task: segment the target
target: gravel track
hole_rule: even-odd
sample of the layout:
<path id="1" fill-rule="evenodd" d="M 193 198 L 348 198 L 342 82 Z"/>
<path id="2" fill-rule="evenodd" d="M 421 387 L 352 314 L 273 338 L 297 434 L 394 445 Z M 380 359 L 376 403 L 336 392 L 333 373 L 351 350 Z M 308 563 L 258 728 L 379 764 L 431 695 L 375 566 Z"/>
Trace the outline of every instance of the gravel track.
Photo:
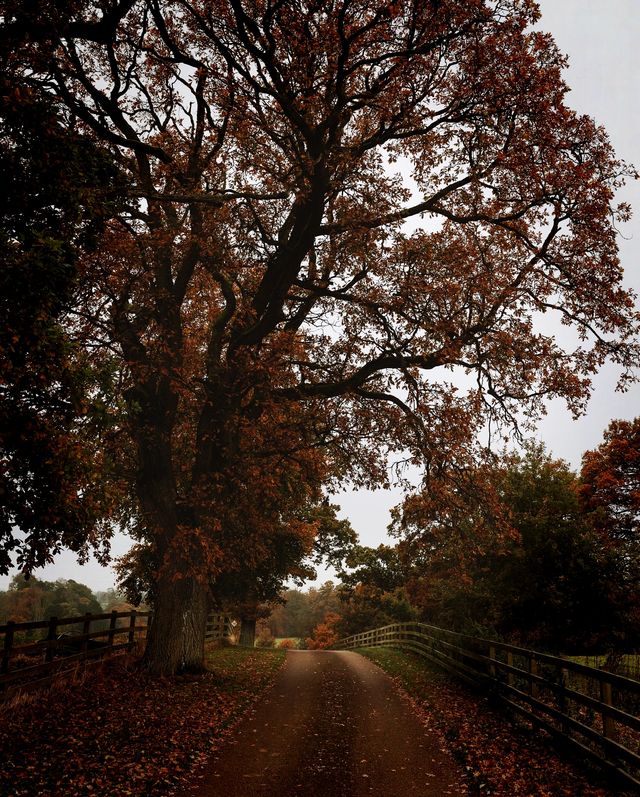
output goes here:
<path id="1" fill-rule="evenodd" d="M 442 749 L 439 738 L 424 727 L 386 674 L 368 660 L 353 652 L 339 651 L 290 651 L 273 687 L 248 716 L 239 723 L 229 742 L 215 752 L 201 779 L 184 797 L 363 797 L 438 797 L 442 795 L 463 795 L 467 793 L 459 768 L 448 753 Z"/>

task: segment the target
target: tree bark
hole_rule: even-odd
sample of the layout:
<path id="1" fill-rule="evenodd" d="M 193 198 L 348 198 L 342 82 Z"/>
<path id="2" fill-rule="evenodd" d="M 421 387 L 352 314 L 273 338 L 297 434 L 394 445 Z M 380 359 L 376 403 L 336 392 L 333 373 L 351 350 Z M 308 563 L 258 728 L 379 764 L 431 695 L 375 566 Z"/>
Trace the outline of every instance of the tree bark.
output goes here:
<path id="1" fill-rule="evenodd" d="M 169 384 L 141 383 L 130 392 L 129 399 L 136 408 L 132 415 L 138 458 L 137 492 L 147 527 L 155 540 L 158 574 L 154 586 L 153 620 L 148 632 L 143 664 L 147 671 L 157 676 L 169 676 L 186 671 L 197 672 L 204 670 L 204 642 L 209 604 L 209 590 L 206 578 L 197 579 L 193 573 L 198 562 L 181 558 L 182 553 L 172 548 L 181 527 L 197 525 L 192 514 L 180 506 L 175 476 L 171 440 L 177 402 Z"/>
<path id="2" fill-rule="evenodd" d="M 254 647 L 255 643 L 256 629 L 256 618 L 241 617 L 241 627 L 239 645 L 245 647 Z"/>
<path id="3" fill-rule="evenodd" d="M 183 672 L 200 672 L 204 670 L 204 645 L 206 622 L 208 611 L 208 588 L 193 577 L 185 577 L 172 580 L 171 576 L 162 576 L 156 586 L 156 598 L 152 624 L 148 634 L 145 652 L 142 665 L 153 675 L 168 676 Z"/>

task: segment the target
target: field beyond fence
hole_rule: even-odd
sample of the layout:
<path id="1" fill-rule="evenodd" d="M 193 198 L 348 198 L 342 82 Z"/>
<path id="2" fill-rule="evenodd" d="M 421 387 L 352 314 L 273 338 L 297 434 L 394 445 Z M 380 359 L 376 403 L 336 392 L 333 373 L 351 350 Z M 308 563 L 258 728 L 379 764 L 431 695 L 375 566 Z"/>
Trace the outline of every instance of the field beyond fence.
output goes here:
<path id="1" fill-rule="evenodd" d="M 640 681 L 640 654 L 628 654 L 611 653 L 600 655 L 566 656 L 571 661 L 583 664 L 587 666 L 615 673 L 635 680 Z"/>

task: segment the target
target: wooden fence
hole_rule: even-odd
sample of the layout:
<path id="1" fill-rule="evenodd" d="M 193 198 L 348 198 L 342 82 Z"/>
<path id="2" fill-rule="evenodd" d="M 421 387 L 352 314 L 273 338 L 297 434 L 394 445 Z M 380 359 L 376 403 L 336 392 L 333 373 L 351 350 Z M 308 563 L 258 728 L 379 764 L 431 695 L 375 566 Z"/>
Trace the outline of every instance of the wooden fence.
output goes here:
<path id="1" fill-rule="evenodd" d="M 46 620 L 31 622 L 10 622 L 0 627 L 0 696 L 5 698 L 18 691 L 25 691 L 44 686 L 55 676 L 67 672 L 78 663 L 98 659 L 116 652 L 131 649 L 139 637 L 146 632 L 146 625 L 150 613 L 133 610 L 125 612 L 114 611 L 100 614 L 86 614 L 82 616 L 63 618 L 52 617 Z"/>
<path id="2" fill-rule="evenodd" d="M 233 621 L 229 616 L 220 614 L 210 614 L 207 620 L 205 636 L 205 641 L 209 642 L 224 638 L 232 638 L 235 632 L 233 625 Z"/>
<path id="3" fill-rule="evenodd" d="M 147 625 L 151 620 L 151 612 L 132 610 L 120 612 L 116 611 L 65 618 L 52 617 L 46 620 L 31 622 L 10 622 L 0 626 L 0 699 L 5 699 L 19 691 L 28 691 L 46 686 L 54 678 L 75 669 L 78 663 L 99 659 L 114 653 L 132 649 L 137 641 L 146 636 Z M 212 614 L 208 618 L 205 635 L 206 642 L 232 635 L 232 621 L 227 616 Z"/>
<path id="4" fill-rule="evenodd" d="M 504 705 L 546 731 L 555 738 L 617 773 L 628 784 L 640 787 L 640 682 L 632 679 L 557 657 L 495 641 L 478 638 L 419 623 L 402 623 L 371 630 L 340 640 L 334 647 L 340 649 L 385 645 L 413 651 L 468 682 L 488 692 Z"/>

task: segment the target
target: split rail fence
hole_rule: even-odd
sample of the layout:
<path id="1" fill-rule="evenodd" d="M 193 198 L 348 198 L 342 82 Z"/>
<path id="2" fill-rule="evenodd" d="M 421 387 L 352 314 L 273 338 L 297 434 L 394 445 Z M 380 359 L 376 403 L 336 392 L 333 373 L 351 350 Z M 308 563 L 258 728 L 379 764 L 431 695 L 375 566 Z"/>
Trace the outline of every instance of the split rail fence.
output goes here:
<path id="1" fill-rule="evenodd" d="M 565 659 L 499 642 L 474 637 L 419 623 L 402 623 L 371 630 L 342 639 L 334 647 L 340 650 L 381 645 L 411 650 L 493 696 L 504 705 L 546 731 L 553 737 L 615 772 L 624 782 L 640 787 L 640 682 L 632 679 Z"/>
<path id="2" fill-rule="evenodd" d="M 26 692 L 46 686 L 56 677 L 61 677 L 75 670 L 79 664 L 97 660 L 116 653 L 133 649 L 138 640 L 145 638 L 148 625 L 151 621 L 151 612 L 132 610 L 62 618 L 52 617 L 46 620 L 30 622 L 9 622 L 0 626 L 0 699 L 6 699 L 19 691 Z M 211 641 L 232 635 L 232 622 L 228 616 L 212 614 L 208 618 L 205 636 L 206 641 Z"/>

